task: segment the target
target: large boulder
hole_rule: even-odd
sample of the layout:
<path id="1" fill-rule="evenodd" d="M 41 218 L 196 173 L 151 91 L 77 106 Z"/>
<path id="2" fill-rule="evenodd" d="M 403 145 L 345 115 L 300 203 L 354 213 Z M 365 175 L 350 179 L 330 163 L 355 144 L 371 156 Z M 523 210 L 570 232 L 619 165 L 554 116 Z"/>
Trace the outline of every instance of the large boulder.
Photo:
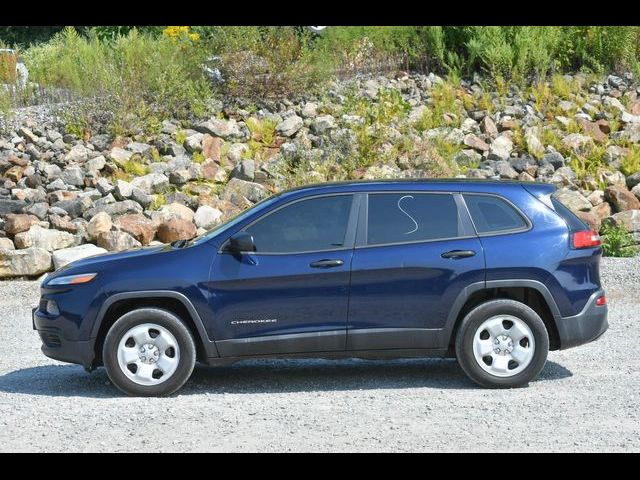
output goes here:
<path id="1" fill-rule="evenodd" d="M 13 250 L 16 248 L 15 247 L 12 240 L 8 238 L 2 237 L 0 237 L 0 250 Z"/>
<path id="2" fill-rule="evenodd" d="M 616 225 L 623 227 L 628 231 L 633 232 L 640 232 L 640 210 L 625 210 L 627 211 L 620 212 L 613 215 L 608 219 Z"/>
<path id="3" fill-rule="evenodd" d="M 119 217 L 116 221 L 115 224 L 118 229 L 130 234 L 139 242 L 143 245 L 148 245 L 153 239 L 156 233 L 157 227 L 150 219 L 141 214 L 131 214 Z"/>
<path id="4" fill-rule="evenodd" d="M 269 191 L 263 185 L 256 183 L 243 180 L 236 178 L 232 178 L 226 186 L 221 195 L 221 199 L 229 201 L 240 206 L 244 206 L 242 199 L 255 203 L 269 196 Z"/>
<path id="5" fill-rule="evenodd" d="M 223 212 L 216 208 L 207 205 L 203 205 L 198 208 L 195 214 L 194 219 L 195 223 L 198 228 L 202 228 L 206 230 L 210 230 L 217 225 L 222 221 Z"/>
<path id="6" fill-rule="evenodd" d="M 30 276 L 28 277 L 38 276 L 50 270 L 52 263 L 52 258 L 50 253 L 46 250 L 39 248 L 28 248 L 20 250 L 0 250 L 0 279 L 24 276 Z"/>
<path id="7" fill-rule="evenodd" d="M 55 251 L 52 255 L 54 266 L 56 270 L 72 262 L 89 257 L 101 254 L 107 253 L 106 249 L 98 247 L 92 244 L 85 244 Z"/>
<path id="8" fill-rule="evenodd" d="M 100 212 L 91 218 L 87 226 L 87 234 L 90 240 L 94 241 L 103 233 L 109 232 L 112 228 L 112 221 L 110 215 L 104 212 Z"/>
<path id="9" fill-rule="evenodd" d="M 19 233 L 14 238 L 15 246 L 19 249 L 23 249 L 33 247 L 46 250 L 50 252 L 72 246 L 76 243 L 76 237 L 69 233 L 56 230 L 43 228 L 38 225 L 33 225 L 28 231 Z"/>
<path id="10" fill-rule="evenodd" d="M 499 136 L 494 140 L 490 144 L 489 154 L 488 158 L 494 160 L 508 160 L 513 149 L 513 142 L 508 136 L 503 134 Z"/>
<path id="11" fill-rule="evenodd" d="M 157 233 L 159 240 L 164 243 L 170 243 L 179 240 L 188 240 L 196 236 L 197 233 L 196 226 L 190 221 L 178 218 L 171 218 L 160 225 Z"/>
<path id="12" fill-rule="evenodd" d="M 616 211 L 619 212 L 627 210 L 635 210 L 640 209 L 640 200 L 637 199 L 633 193 L 632 193 L 624 187 L 619 185 L 613 185 L 605 188 L 605 199 L 611 203 Z"/>
<path id="13" fill-rule="evenodd" d="M 151 173 L 146 175 L 134 178 L 131 182 L 132 186 L 139 189 L 145 193 L 150 194 L 157 193 L 161 191 L 169 185 L 169 180 L 167 176 L 161 173 Z"/>
<path id="14" fill-rule="evenodd" d="M 563 204 L 568 208 L 574 212 L 585 211 L 591 210 L 592 206 L 590 201 L 577 191 L 566 189 L 562 189 L 557 191 L 554 196 Z"/>
<path id="15" fill-rule="evenodd" d="M 39 220 L 36 216 L 27 214 L 7 214 L 4 219 L 5 219 L 5 223 L 4 228 L 5 232 L 12 235 L 27 231 L 34 225 L 38 224 Z"/>
<path id="16" fill-rule="evenodd" d="M 304 124 L 303 119 L 296 115 L 292 115 L 281 122 L 276 126 L 276 130 L 279 135 L 287 137 L 290 137 L 296 134 Z"/>
<path id="17" fill-rule="evenodd" d="M 16 200 L 0 199 L 0 215 L 11 213 L 20 213 L 25 206 L 27 206 L 27 202 L 20 200 Z"/>
<path id="18" fill-rule="evenodd" d="M 190 222 L 192 222 L 194 218 L 194 212 L 188 207 L 179 203 L 175 202 L 170 204 L 162 206 L 159 211 L 161 219 L 166 220 L 170 219 L 175 218 L 181 219 Z"/>
<path id="19" fill-rule="evenodd" d="M 135 248 L 142 247 L 141 243 L 129 234 L 123 231 L 112 230 L 107 232 L 100 233 L 97 239 L 98 246 L 110 251 L 123 251 Z"/>

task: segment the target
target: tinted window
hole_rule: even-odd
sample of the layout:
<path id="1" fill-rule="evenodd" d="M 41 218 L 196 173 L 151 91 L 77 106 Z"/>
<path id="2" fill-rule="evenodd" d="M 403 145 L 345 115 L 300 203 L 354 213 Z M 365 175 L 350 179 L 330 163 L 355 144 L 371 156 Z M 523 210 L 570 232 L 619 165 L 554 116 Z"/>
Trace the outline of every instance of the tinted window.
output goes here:
<path id="1" fill-rule="evenodd" d="M 551 197 L 551 201 L 557 213 L 564 219 L 568 226 L 571 232 L 585 230 L 589 229 L 576 215 L 557 199 L 555 197 Z"/>
<path id="2" fill-rule="evenodd" d="M 382 244 L 451 238 L 459 236 L 460 227 L 457 206 L 452 194 L 434 194 L 404 193 L 400 194 L 369 194 L 367 244 Z"/>
<path id="3" fill-rule="evenodd" d="M 272 253 L 315 251 L 339 248 L 344 245 L 352 198 L 351 194 L 338 196 L 320 197 L 296 202 L 277 210 L 261 219 L 245 230 L 253 236 L 257 252 Z"/>
<path id="4" fill-rule="evenodd" d="M 522 228 L 527 226 L 526 221 L 514 208 L 501 198 L 487 195 L 463 195 L 464 198 L 478 233 L 491 233 Z"/>

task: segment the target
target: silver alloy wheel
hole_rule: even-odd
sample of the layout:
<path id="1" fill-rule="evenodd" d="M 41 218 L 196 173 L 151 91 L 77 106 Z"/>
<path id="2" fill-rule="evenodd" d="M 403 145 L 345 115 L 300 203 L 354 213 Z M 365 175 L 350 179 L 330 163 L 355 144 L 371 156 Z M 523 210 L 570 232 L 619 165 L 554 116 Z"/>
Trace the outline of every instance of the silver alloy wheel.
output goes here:
<path id="1" fill-rule="evenodd" d="M 473 342 L 473 351 L 475 359 L 482 369 L 492 375 L 499 377 L 511 377 L 523 371 L 532 361 L 535 350 L 535 342 L 532 331 L 522 319 L 511 315 L 496 315 L 483 322 L 475 332 Z"/>
<path id="2" fill-rule="evenodd" d="M 171 332 L 164 327 L 151 323 L 145 323 L 132 328 L 125 333 L 120 340 L 117 351 L 118 363 L 121 370 L 129 379 L 139 385 L 150 386 L 161 384 L 170 378 L 178 368 L 180 357 L 180 351 L 177 340 Z"/>

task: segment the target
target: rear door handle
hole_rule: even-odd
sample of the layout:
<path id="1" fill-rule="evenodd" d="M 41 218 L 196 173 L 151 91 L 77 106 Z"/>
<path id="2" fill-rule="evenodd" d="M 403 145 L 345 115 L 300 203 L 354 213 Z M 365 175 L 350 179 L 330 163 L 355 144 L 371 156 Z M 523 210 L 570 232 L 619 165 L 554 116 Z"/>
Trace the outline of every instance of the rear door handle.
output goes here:
<path id="1" fill-rule="evenodd" d="M 475 256 L 476 252 L 472 250 L 453 250 L 441 254 L 442 259 L 443 258 L 463 258 Z"/>
<path id="2" fill-rule="evenodd" d="M 344 261 L 337 259 L 325 259 L 321 260 L 310 263 L 310 267 L 315 268 L 328 268 L 337 267 L 343 265 Z"/>

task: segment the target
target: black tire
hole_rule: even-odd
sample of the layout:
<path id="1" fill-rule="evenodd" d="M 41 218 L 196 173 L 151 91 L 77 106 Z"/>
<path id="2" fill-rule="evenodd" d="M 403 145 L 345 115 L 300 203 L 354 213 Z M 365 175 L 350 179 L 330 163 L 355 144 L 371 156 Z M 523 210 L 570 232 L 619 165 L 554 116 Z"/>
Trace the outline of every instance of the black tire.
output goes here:
<path id="1" fill-rule="evenodd" d="M 457 359 L 461 367 L 470 379 L 481 386 L 489 388 L 512 388 L 525 386 L 539 374 L 546 362 L 549 346 L 548 332 L 540 316 L 532 309 L 521 302 L 505 299 L 497 299 L 480 304 L 468 313 L 463 320 L 457 333 L 455 343 L 455 348 Z M 473 350 L 473 340 L 477 330 L 485 320 L 500 314 L 513 316 L 522 320 L 532 331 L 535 344 L 534 354 L 528 366 L 518 373 L 508 377 L 502 377 L 494 375 L 484 370 L 476 360 Z"/>
<path id="2" fill-rule="evenodd" d="M 127 313 L 117 320 L 111 327 L 106 336 L 103 351 L 103 364 L 112 383 L 119 389 L 128 395 L 146 397 L 170 395 L 182 387 L 190 377 L 196 361 L 196 348 L 193 337 L 189 329 L 179 317 L 169 311 L 157 308 L 142 308 Z M 117 352 L 118 346 L 123 336 L 132 328 L 147 323 L 153 323 L 165 328 L 174 336 L 179 348 L 180 355 L 177 368 L 170 378 L 157 385 L 142 385 L 135 382 L 126 376 L 119 366 Z"/>

